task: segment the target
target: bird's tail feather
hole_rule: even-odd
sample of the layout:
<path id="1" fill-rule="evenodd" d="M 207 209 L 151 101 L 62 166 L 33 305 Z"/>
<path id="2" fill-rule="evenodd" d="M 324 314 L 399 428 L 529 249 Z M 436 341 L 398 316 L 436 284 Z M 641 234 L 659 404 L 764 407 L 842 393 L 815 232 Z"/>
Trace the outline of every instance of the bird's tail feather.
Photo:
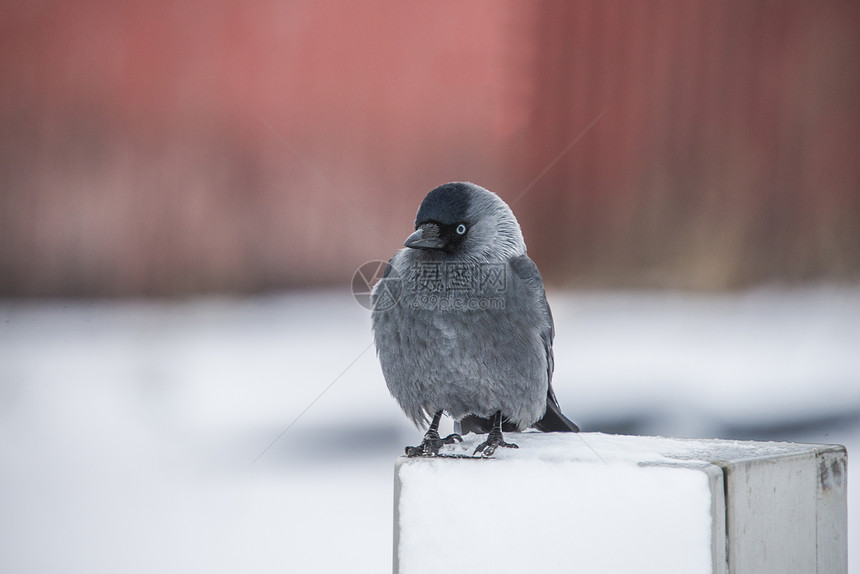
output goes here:
<path id="1" fill-rule="evenodd" d="M 579 432 L 579 427 L 565 416 L 561 411 L 557 401 L 551 400 L 555 397 L 548 396 L 546 412 L 543 417 L 531 426 L 543 432 Z"/>
<path id="2" fill-rule="evenodd" d="M 551 385 L 550 383 L 547 390 L 546 409 L 544 416 L 532 426 L 543 432 L 580 432 L 579 427 L 565 416 L 562 412 L 559 404 Z"/>

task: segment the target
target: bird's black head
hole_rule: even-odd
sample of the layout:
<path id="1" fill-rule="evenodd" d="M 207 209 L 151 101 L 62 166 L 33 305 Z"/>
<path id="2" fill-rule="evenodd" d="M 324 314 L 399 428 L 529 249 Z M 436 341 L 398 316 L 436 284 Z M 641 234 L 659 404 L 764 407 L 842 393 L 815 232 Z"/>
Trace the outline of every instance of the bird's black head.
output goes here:
<path id="1" fill-rule="evenodd" d="M 404 245 L 411 248 L 439 250 L 454 254 L 461 249 L 471 226 L 468 215 L 473 190 L 470 184 L 457 182 L 442 185 L 431 191 L 422 202 L 416 216 L 415 227 L 416 231 L 407 239 Z"/>
<path id="2" fill-rule="evenodd" d="M 494 193 L 473 183 L 455 182 L 441 185 L 430 192 L 420 205 L 415 222 L 415 232 L 407 238 L 404 244 L 407 248 L 426 250 L 454 258 L 473 261 L 499 261 L 523 254 L 527 251 L 517 220 L 506 203 Z"/>

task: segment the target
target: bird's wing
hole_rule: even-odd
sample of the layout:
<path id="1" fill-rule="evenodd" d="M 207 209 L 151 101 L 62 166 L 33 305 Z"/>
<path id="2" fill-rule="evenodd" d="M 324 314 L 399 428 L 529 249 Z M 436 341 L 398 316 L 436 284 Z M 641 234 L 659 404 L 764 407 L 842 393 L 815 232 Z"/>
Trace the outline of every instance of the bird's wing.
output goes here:
<path id="1" fill-rule="evenodd" d="M 546 299 L 544 285 L 539 271 L 535 263 L 526 255 L 522 255 L 511 260 L 511 268 L 514 273 L 533 288 L 534 292 L 539 294 L 537 305 L 545 314 L 544 323 L 541 330 L 541 336 L 546 353 L 547 375 L 547 395 L 545 415 L 532 426 L 537 429 L 546 432 L 579 432 L 579 427 L 563 415 L 551 384 L 554 368 L 553 342 L 555 333 L 554 324 L 551 310 Z"/>
<path id="2" fill-rule="evenodd" d="M 513 273 L 529 287 L 531 292 L 537 294 L 537 299 L 535 303 L 535 312 L 544 315 L 541 319 L 541 338 L 543 342 L 546 354 L 547 374 L 547 383 L 551 382 L 554 369 L 554 359 L 552 346 L 555 332 L 552 314 L 546 298 L 542 278 L 536 264 L 525 254 L 510 260 L 510 267 Z"/>

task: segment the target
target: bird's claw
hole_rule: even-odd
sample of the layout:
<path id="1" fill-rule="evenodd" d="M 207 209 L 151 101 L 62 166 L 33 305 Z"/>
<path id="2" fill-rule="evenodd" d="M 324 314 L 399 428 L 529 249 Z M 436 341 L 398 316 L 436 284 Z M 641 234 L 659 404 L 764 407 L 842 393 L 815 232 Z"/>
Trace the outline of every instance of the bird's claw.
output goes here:
<path id="1" fill-rule="evenodd" d="M 497 447 L 518 448 L 517 444 L 504 442 L 501 432 L 495 429 L 489 433 L 486 441 L 478 445 L 473 453 L 473 456 L 477 455 L 480 451 L 482 457 L 489 457 L 493 455 Z"/>
<path id="2" fill-rule="evenodd" d="M 405 453 L 408 457 L 423 456 L 434 456 L 438 455 L 440 448 L 446 444 L 452 444 L 463 440 L 461 436 L 453 433 L 441 439 L 437 432 L 431 430 L 426 433 L 424 439 L 420 445 L 413 447 L 408 445 L 405 449 Z"/>

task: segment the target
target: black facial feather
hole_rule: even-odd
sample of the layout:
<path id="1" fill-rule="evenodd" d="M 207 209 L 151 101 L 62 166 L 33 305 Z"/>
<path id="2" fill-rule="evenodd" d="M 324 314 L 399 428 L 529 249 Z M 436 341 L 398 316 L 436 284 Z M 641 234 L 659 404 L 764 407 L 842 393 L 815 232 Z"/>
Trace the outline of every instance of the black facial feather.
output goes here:
<path id="1" fill-rule="evenodd" d="M 456 231 L 457 223 L 452 223 L 439 226 L 440 236 L 445 242 L 444 252 L 455 253 L 459 251 L 462 246 L 467 233 L 459 234 Z"/>

